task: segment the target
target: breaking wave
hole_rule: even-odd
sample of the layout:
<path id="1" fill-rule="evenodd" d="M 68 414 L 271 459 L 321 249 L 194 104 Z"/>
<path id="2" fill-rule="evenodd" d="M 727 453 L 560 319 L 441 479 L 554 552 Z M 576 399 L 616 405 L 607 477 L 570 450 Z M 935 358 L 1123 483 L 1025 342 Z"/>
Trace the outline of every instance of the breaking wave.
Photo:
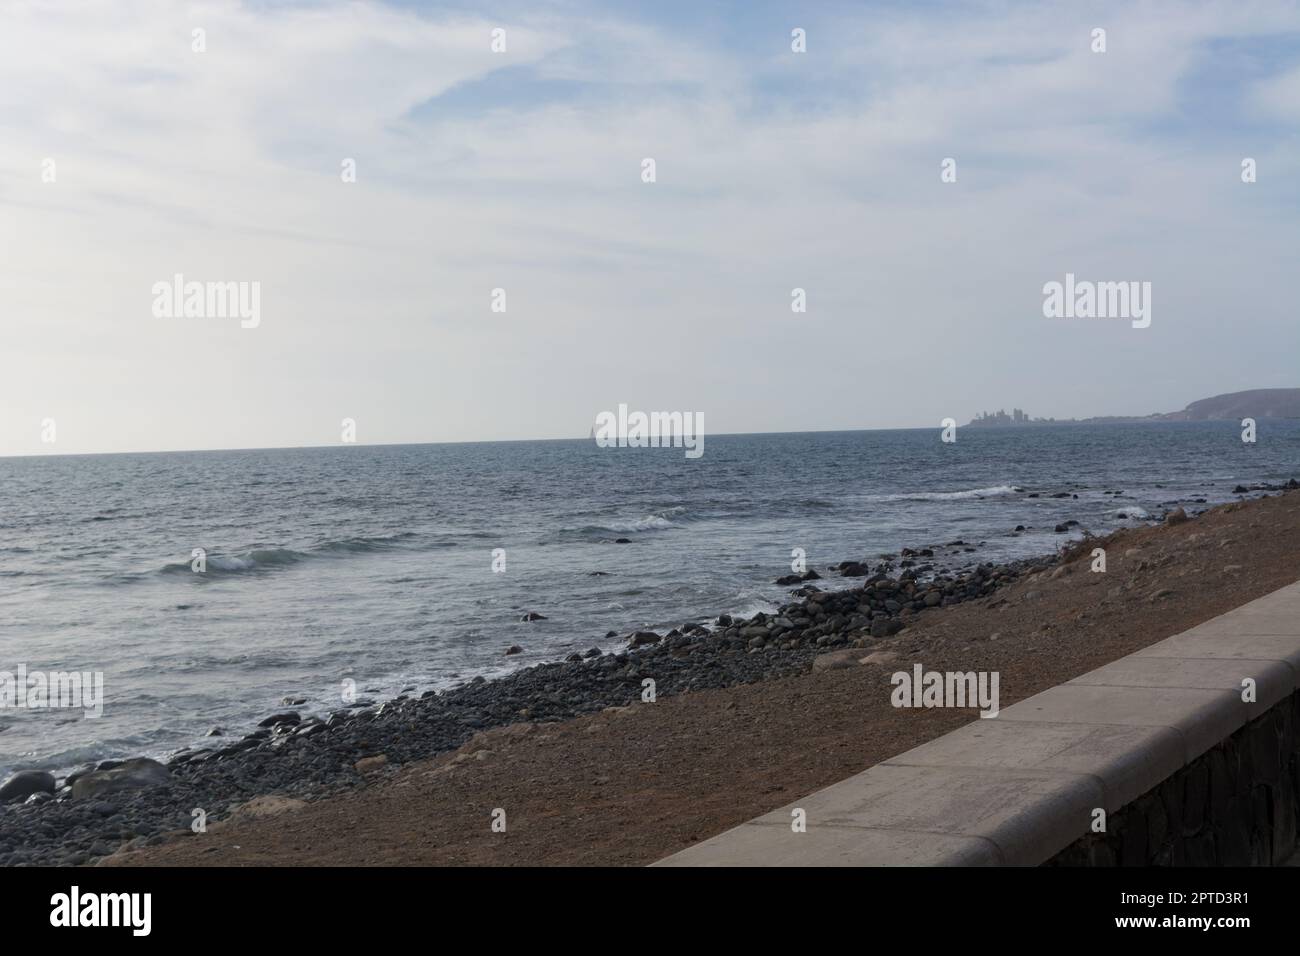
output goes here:
<path id="1" fill-rule="evenodd" d="M 374 553 L 389 550 L 416 536 L 413 532 L 403 532 L 389 536 L 357 537 L 325 542 L 306 551 L 285 548 L 257 549 L 235 554 L 207 553 L 206 558 L 206 573 L 224 575 L 277 570 L 290 567 L 309 560 L 358 554 Z M 161 574 L 194 573 L 191 561 L 168 564 L 159 570 Z"/>
<path id="2" fill-rule="evenodd" d="M 878 502 L 899 501 L 947 501 L 1001 497 L 1021 493 L 1023 489 L 1008 485 L 994 486 L 950 492 L 924 492 L 872 495 L 865 496 L 865 500 Z"/>

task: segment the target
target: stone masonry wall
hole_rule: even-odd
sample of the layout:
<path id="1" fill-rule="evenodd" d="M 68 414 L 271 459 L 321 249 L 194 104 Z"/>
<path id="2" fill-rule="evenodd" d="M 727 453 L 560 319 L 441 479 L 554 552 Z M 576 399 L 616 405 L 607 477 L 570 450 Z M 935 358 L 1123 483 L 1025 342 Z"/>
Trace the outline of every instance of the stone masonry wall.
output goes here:
<path id="1" fill-rule="evenodd" d="M 1084 836 L 1044 864 L 1050 866 L 1231 866 L 1279 864 L 1296 851 L 1300 814 L 1300 695 L 1297 691 L 1152 790 L 1107 817 L 1107 832 Z"/>

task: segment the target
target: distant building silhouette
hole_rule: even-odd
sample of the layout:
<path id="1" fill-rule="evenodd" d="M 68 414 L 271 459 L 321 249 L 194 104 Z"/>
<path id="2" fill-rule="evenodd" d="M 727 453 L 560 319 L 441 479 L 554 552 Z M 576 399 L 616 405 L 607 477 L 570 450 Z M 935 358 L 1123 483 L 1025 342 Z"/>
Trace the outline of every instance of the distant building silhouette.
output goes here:
<path id="1" fill-rule="evenodd" d="M 1014 407 L 1009 415 L 1003 408 L 993 412 L 983 411 L 968 424 L 976 426 L 1014 426 L 1056 423 L 1054 418 L 1032 418 L 1022 409 Z"/>

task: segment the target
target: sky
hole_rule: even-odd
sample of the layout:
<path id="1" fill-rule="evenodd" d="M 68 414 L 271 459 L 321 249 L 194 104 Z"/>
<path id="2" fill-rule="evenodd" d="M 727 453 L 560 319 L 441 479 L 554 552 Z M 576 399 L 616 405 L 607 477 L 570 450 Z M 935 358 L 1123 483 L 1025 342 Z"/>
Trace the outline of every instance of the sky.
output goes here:
<path id="1" fill-rule="evenodd" d="M 1292 289 L 1300 243 L 1300 7 L 1291 3 L 711 3 L 251 3 L 160 0 L 6 0 L 0 8 L 0 455 L 333 445 L 350 418 L 359 443 L 586 437 L 598 413 L 620 406 L 701 414 L 710 433 L 927 426 L 1001 407 L 1056 418 L 1173 411 L 1198 398 L 1246 388 L 1300 386 L 1300 328 Z M 1152 322 L 1044 316 L 1044 285 L 1070 273 L 1087 280 L 1150 282 Z M 159 315 L 158 297 L 178 273 L 188 282 L 258 284 L 259 317 Z M 806 312 L 792 311 L 792 289 L 804 289 Z M 1242 182 L 1244 159 L 1255 160 L 1256 182 Z M 806 53 L 792 50 L 793 30 L 804 30 Z"/>

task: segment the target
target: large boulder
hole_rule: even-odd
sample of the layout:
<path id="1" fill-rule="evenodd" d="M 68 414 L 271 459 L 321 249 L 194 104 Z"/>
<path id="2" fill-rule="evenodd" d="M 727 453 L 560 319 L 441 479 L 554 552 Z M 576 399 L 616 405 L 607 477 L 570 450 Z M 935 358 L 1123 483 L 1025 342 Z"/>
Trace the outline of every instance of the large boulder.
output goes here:
<path id="1" fill-rule="evenodd" d="M 298 810 L 306 806 L 306 802 L 299 799 L 286 797 L 279 795 L 263 795 L 231 808 L 230 819 L 254 819 Z"/>
<path id="2" fill-rule="evenodd" d="M 816 672 L 839 669 L 850 668 L 856 666 L 862 654 L 861 650 L 849 648 L 821 654 L 814 658 L 811 669 Z"/>
<path id="3" fill-rule="evenodd" d="M 93 764 L 87 764 L 67 774 L 63 781 L 63 786 L 70 787 L 74 784 L 76 780 L 88 773 L 94 772 L 97 769 L 102 769 Z"/>
<path id="4" fill-rule="evenodd" d="M 900 656 L 897 652 L 890 650 L 878 650 L 864 656 L 859 660 L 859 664 L 886 666 L 894 663 L 898 660 Z"/>
<path id="5" fill-rule="evenodd" d="M 888 637 L 902 630 L 904 625 L 901 621 L 895 618 L 877 618 L 871 622 L 870 631 L 871 636 L 875 638 Z"/>
<path id="6" fill-rule="evenodd" d="M 43 793 L 52 794 L 55 790 L 56 781 L 53 775 L 45 771 L 27 770 L 17 772 L 8 777 L 0 787 L 0 801 L 20 798 L 25 799 L 35 793 Z"/>
<path id="7" fill-rule="evenodd" d="M 300 723 L 302 718 L 298 712 L 294 711 L 290 711 L 271 715 L 259 722 L 258 726 L 264 728 L 271 728 L 283 725 L 296 725 Z"/>
<path id="8" fill-rule="evenodd" d="M 78 777 L 72 786 L 72 798 L 79 799 L 167 784 L 172 775 L 166 766 L 150 758 L 133 758 L 111 769 L 91 772 Z"/>

